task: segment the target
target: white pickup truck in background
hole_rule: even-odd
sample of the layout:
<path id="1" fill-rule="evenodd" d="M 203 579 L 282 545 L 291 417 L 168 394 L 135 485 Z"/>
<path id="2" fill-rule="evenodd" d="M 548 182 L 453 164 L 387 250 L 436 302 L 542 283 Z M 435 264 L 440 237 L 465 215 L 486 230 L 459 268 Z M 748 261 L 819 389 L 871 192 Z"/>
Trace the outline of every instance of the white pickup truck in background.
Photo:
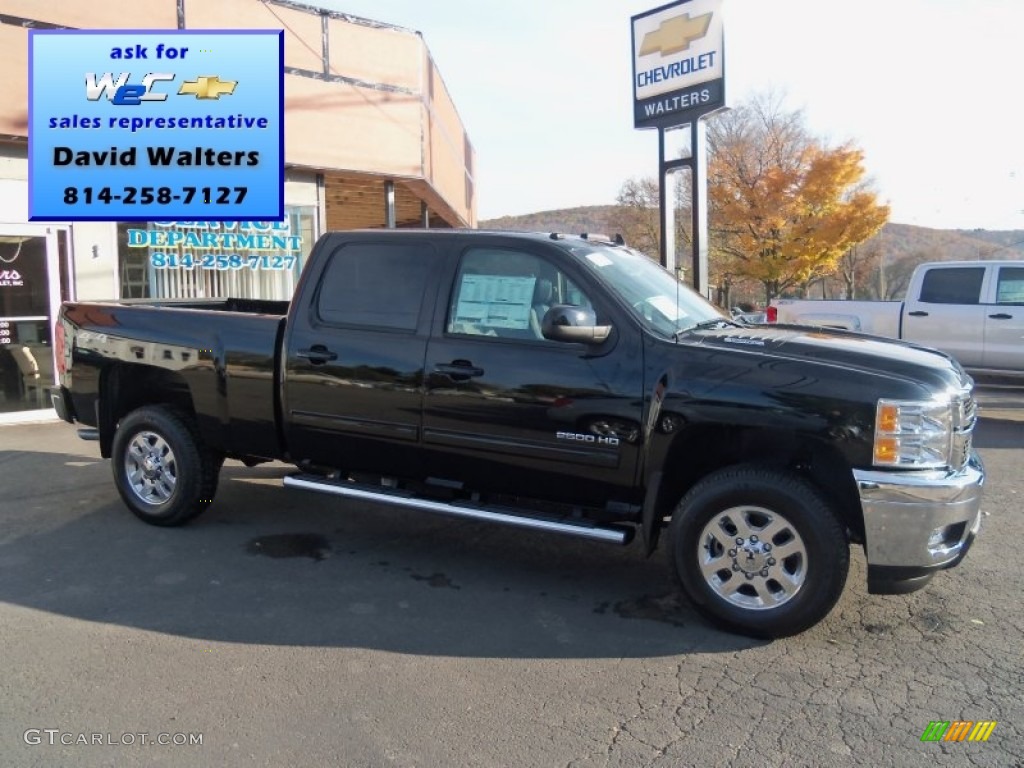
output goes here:
<path id="1" fill-rule="evenodd" d="M 775 299 L 766 311 L 768 323 L 805 325 L 843 329 L 909 341 L 947 352 L 974 374 L 1024 376 L 1024 261 L 992 261 L 931 262 L 920 264 L 912 275 L 904 301 L 863 301 Z"/>

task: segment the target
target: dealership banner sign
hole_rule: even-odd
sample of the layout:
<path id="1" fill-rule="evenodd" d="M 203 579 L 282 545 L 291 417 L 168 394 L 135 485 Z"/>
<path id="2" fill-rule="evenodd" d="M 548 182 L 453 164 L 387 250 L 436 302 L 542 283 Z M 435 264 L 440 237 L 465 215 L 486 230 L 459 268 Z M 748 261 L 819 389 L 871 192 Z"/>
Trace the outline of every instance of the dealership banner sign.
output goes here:
<path id="1" fill-rule="evenodd" d="M 722 0 L 683 0 L 632 17 L 634 117 L 634 124 L 637 128 L 678 126 L 689 123 L 701 116 L 725 106 L 724 47 Z"/>
<path id="2" fill-rule="evenodd" d="M 29 32 L 29 219 L 35 221 L 282 220 L 283 214 L 283 33 L 278 30 L 35 30 Z"/>

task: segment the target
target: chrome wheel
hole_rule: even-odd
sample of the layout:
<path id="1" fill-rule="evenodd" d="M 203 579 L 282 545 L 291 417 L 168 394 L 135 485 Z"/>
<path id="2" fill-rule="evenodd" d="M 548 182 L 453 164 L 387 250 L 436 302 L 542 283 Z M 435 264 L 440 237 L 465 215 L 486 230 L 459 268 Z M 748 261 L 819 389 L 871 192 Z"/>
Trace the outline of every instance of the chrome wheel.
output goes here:
<path id="1" fill-rule="evenodd" d="M 132 437 L 125 452 L 125 471 L 128 485 L 140 501 L 149 505 L 158 506 L 166 503 L 172 496 L 177 482 L 178 470 L 175 456 L 170 446 L 163 437 L 153 431 L 141 431 Z"/>
<path id="2" fill-rule="evenodd" d="M 807 550 L 803 540 L 793 525 L 779 513 L 762 507 L 743 505 L 729 508 L 717 514 L 704 526 L 698 541 L 698 560 L 700 571 L 707 585 L 721 598 L 733 606 L 745 609 L 762 610 L 775 608 L 786 603 L 796 595 L 804 584 L 807 573 Z"/>

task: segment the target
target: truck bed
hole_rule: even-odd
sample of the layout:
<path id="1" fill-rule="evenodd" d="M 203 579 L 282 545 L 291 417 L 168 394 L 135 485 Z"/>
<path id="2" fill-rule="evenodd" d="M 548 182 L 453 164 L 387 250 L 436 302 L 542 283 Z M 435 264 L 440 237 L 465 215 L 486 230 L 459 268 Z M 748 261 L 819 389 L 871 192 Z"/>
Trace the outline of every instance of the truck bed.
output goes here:
<path id="1" fill-rule="evenodd" d="M 282 301 L 239 298 L 206 299 L 193 298 L 187 299 L 129 299 L 107 302 L 96 302 L 100 304 L 114 304 L 126 306 L 137 306 L 160 307 L 179 309 L 197 309 L 222 312 L 284 316 L 288 313 L 290 302 Z"/>
<path id="2" fill-rule="evenodd" d="M 777 309 L 777 322 L 781 324 L 792 324 L 843 329 L 895 339 L 900 338 L 900 321 L 903 301 L 874 301 L 777 299 L 773 303 Z"/>
<path id="3" fill-rule="evenodd" d="M 289 302 L 240 299 L 194 300 L 137 300 L 65 303 L 64 307 L 65 348 L 74 351 L 73 407 L 80 420 L 88 424 L 95 420 L 95 405 L 103 377 L 141 366 L 162 371 L 159 377 L 160 386 L 169 386 L 188 393 L 201 429 L 209 444 L 230 453 L 277 458 L 281 449 L 275 414 L 277 399 L 275 380 L 280 339 Z"/>

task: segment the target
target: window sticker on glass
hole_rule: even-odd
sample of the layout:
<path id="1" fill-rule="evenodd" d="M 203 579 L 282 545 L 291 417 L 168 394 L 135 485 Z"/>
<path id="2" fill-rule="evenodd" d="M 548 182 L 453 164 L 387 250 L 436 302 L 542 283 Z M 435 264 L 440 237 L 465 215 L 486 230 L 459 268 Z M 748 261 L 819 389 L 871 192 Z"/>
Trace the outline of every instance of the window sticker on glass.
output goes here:
<path id="1" fill-rule="evenodd" d="M 596 252 L 593 252 L 586 254 L 586 258 L 593 264 L 598 267 L 606 267 L 613 263 L 612 260 L 602 253 Z"/>
<path id="2" fill-rule="evenodd" d="M 1003 267 L 1000 271 L 996 303 L 1005 304 L 1024 304 L 1024 268 Z"/>
<path id="3" fill-rule="evenodd" d="M 524 330 L 529 327 L 529 315 L 536 281 L 536 277 L 519 277 L 467 274 L 462 276 L 454 322 L 475 324 L 488 327 Z"/>
<path id="4" fill-rule="evenodd" d="M 646 301 L 670 320 L 678 320 L 683 319 L 686 315 L 676 303 L 667 297 L 663 296 L 654 296 L 647 299 Z"/>

